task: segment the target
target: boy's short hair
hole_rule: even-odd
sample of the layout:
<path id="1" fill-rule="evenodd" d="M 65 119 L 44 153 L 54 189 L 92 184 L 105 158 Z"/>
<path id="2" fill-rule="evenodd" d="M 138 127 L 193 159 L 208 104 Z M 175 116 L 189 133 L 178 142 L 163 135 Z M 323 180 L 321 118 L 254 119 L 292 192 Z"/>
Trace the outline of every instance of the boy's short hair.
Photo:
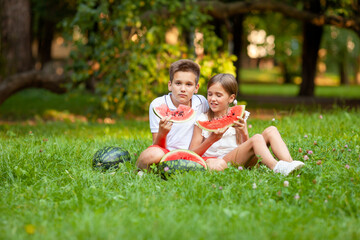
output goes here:
<path id="1" fill-rule="evenodd" d="M 185 59 L 181 59 L 171 64 L 169 72 L 170 78 L 170 82 L 172 83 L 174 76 L 175 73 L 179 71 L 186 72 L 191 72 L 195 74 L 196 78 L 196 84 L 198 84 L 200 75 L 200 67 L 198 64 L 191 60 Z"/>

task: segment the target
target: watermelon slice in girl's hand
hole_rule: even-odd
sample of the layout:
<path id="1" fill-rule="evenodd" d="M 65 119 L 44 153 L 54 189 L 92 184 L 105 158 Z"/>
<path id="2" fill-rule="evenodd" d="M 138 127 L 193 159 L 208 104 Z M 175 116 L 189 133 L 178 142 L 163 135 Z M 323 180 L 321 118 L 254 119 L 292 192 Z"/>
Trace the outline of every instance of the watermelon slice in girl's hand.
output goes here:
<path id="1" fill-rule="evenodd" d="M 191 107 L 184 105 L 180 104 L 178 108 L 175 110 L 171 111 L 166 104 L 162 104 L 162 105 L 153 108 L 154 113 L 161 119 L 168 116 L 172 116 L 171 117 L 170 121 L 175 122 L 184 122 L 189 120 L 195 116 L 195 111 Z"/>
<path id="2" fill-rule="evenodd" d="M 198 126 L 203 129 L 210 132 L 214 132 L 218 130 L 219 129 L 221 130 L 231 126 L 234 125 L 234 121 L 238 120 L 239 115 L 241 117 L 244 115 L 245 111 L 245 105 L 237 105 L 235 106 L 230 108 L 227 115 L 219 119 L 214 119 L 206 121 L 197 121 Z"/>

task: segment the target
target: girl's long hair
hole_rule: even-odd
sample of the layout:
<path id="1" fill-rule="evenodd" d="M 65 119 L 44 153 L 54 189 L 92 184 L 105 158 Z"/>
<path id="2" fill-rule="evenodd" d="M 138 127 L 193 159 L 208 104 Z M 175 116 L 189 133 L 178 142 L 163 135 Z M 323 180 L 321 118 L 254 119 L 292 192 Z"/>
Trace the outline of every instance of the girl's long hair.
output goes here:
<path id="1" fill-rule="evenodd" d="M 230 95 L 234 94 L 236 99 L 238 91 L 238 86 L 237 82 L 235 78 L 232 74 L 221 73 L 221 74 L 214 75 L 209 81 L 207 85 L 207 89 L 209 89 L 212 85 L 216 83 L 220 83 L 221 85 L 228 94 Z M 213 112 L 210 107 L 207 114 L 208 115 L 208 119 L 210 120 L 214 119 L 214 112 Z M 240 139 L 238 135 L 238 132 L 236 132 L 236 138 L 237 144 L 240 144 Z"/>

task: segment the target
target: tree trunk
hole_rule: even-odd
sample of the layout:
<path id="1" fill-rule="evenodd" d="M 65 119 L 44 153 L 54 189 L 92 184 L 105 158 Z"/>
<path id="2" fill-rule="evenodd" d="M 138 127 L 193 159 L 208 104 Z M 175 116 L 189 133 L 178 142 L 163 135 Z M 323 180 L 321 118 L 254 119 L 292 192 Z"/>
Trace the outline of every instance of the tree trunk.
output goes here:
<path id="1" fill-rule="evenodd" d="M 31 71 L 25 72 L 13 75 L 3 80 L 0 84 L 0 105 L 9 97 L 17 92 L 26 88 L 41 88 L 49 90 L 55 93 L 64 93 L 68 90 L 62 85 L 70 81 L 67 77 L 63 75 L 50 74 L 39 71 L 33 70 Z"/>
<path id="2" fill-rule="evenodd" d="M 42 19 L 40 19 L 39 23 L 38 40 L 39 44 L 38 45 L 38 55 L 41 65 L 42 66 L 43 66 L 52 59 L 51 54 L 52 41 L 53 41 L 55 29 L 55 23 L 52 22 L 48 20 Z"/>
<path id="3" fill-rule="evenodd" d="M 243 22 L 245 17 L 242 13 L 231 18 L 231 20 L 233 24 L 232 32 L 233 38 L 233 53 L 237 58 L 235 62 L 234 63 L 236 75 L 236 79 L 238 83 L 239 87 L 241 83 L 240 73 L 241 67 L 241 56 L 243 41 Z M 241 95 L 240 88 L 239 90 L 239 95 Z"/>
<path id="4" fill-rule="evenodd" d="M 304 23 L 303 34 L 304 38 L 303 42 L 302 57 L 302 82 L 300 87 L 299 96 L 314 96 L 315 80 L 317 64 L 318 54 L 319 49 L 323 32 L 323 27 L 316 26 L 310 23 Z M 310 1 L 309 11 L 320 13 L 321 9 L 320 2 L 319 0 L 315 1 Z"/>
<path id="5" fill-rule="evenodd" d="M 1 50 L 1 55 L 5 62 L 4 70 L 5 76 L 16 73 L 27 71 L 32 69 L 33 65 L 31 51 L 31 35 L 30 31 L 31 29 L 30 0 L 0 0 L 1 12 Z"/>
<path id="6" fill-rule="evenodd" d="M 227 35 L 228 34 L 224 33 L 224 28 L 223 30 L 224 24 L 225 26 L 224 20 L 215 18 L 211 23 L 214 27 L 214 31 L 217 37 L 221 39 L 222 40 L 222 44 L 219 46 L 218 50 L 219 52 L 223 52 L 227 50 L 228 44 L 228 40 Z"/>

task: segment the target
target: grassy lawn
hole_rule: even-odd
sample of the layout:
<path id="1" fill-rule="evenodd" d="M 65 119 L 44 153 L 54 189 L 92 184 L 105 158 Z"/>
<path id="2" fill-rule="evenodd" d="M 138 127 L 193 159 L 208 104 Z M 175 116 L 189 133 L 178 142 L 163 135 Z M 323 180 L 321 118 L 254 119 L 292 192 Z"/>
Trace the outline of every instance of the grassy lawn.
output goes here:
<path id="1" fill-rule="evenodd" d="M 254 69 L 241 69 L 241 79 L 243 83 L 240 88 L 243 94 L 250 95 L 264 95 L 287 96 L 295 96 L 299 93 L 300 85 L 292 84 L 285 84 L 287 85 L 278 84 L 282 82 L 281 78 L 280 69 L 275 67 L 276 68 L 262 70 Z M 317 97 L 324 97 L 347 98 L 360 98 L 360 85 L 351 85 L 345 86 L 339 85 L 339 75 L 332 73 L 325 73 L 325 74 L 317 76 L 316 80 L 315 95 Z M 353 81 L 352 77 L 350 81 Z"/>
<path id="2" fill-rule="evenodd" d="M 299 91 L 300 87 L 299 85 L 291 84 L 282 85 L 276 84 L 256 84 L 246 83 L 240 86 L 241 92 L 246 95 L 272 96 L 285 96 L 292 97 L 297 96 Z M 339 98 L 360 98 L 360 85 L 356 85 L 354 86 L 351 85 L 347 86 L 317 86 L 315 89 L 315 97 L 327 97 L 332 98 L 330 97 Z"/>
<path id="3" fill-rule="evenodd" d="M 178 175 L 166 181 L 153 173 L 137 174 L 134 164 L 139 153 L 152 143 L 147 121 L 138 121 L 117 119 L 116 124 L 107 124 L 90 121 L 44 121 L 43 115 L 49 108 L 74 114 L 87 114 L 90 99 L 73 97 L 67 100 L 42 93 L 41 98 L 47 98 L 50 107 L 42 101 L 28 103 L 32 98 L 25 95 L 16 95 L 0 107 L 1 118 L 23 119 L 23 113 L 28 116 L 39 116 L 30 125 L 23 121 L 3 122 L 0 127 L 0 239 L 275 239 L 360 239 L 360 109 L 345 110 L 338 109 L 314 112 L 293 112 L 289 115 L 271 120 L 249 119 L 249 132 L 252 136 L 272 124 L 278 128 L 286 142 L 293 157 L 304 161 L 306 165 L 302 170 L 287 177 L 275 174 L 263 166 L 250 170 L 242 170 L 232 167 L 223 172 L 196 172 Z M 122 165 L 118 171 L 102 173 L 91 169 L 91 161 L 95 152 L 103 146 L 120 146 L 130 151 L 132 164 Z M 310 159 L 304 160 L 305 155 Z"/>

